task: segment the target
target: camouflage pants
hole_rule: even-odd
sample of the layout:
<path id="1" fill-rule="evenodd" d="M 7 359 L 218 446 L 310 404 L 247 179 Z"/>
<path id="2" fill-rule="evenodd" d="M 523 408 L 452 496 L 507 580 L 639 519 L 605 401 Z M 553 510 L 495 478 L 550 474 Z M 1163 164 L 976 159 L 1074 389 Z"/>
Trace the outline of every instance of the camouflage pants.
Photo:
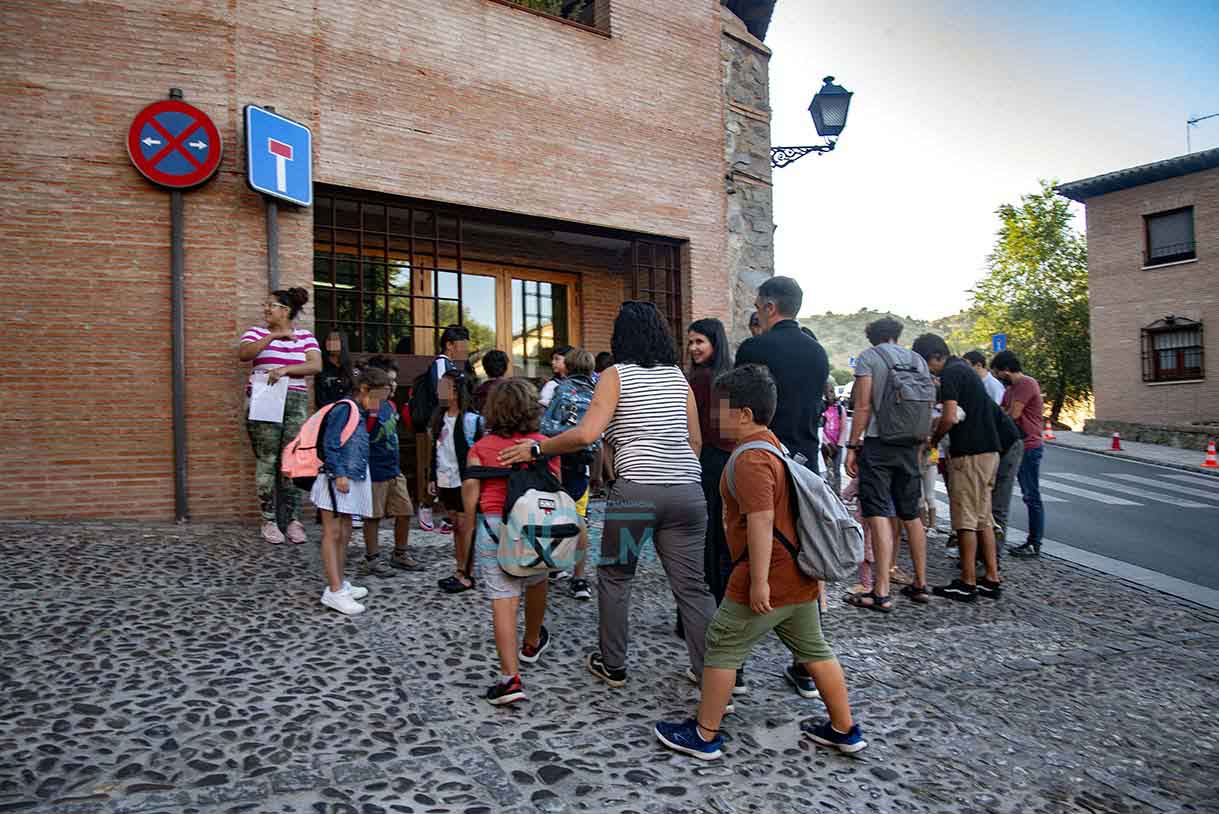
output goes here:
<path id="1" fill-rule="evenodd" d="M 283 424 L 278 423 L 247 420 L 246 425 L 256 459 L 256 485 L 262 517 L 265 521 L 278 522 L 275 495 L 276 480 L 280 479 L 280 495 L 284 511 L 283 515 L 287 520 L 298 519 L 301 493 L 290 480 L 280 476 L 281 451 L 296 437 L 308 415 L 308 393 L 289 390 L 287 395 Z"/>

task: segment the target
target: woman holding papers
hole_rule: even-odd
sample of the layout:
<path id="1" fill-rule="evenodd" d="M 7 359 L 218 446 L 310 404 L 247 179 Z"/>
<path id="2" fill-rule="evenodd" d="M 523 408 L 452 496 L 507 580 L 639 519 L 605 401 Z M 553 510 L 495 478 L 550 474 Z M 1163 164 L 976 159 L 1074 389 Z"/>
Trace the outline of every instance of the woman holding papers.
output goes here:
<path id="1" fill-rule="evenodd" d="M 293 327 L 293 323 L 310 297 L 303 287 L 272 292 L 264 302 L 263 314 L 266 325 L 251 327 L 241 338 L 237 358 L 253 363 L 247 390 L 248 398 L 247 429 L 256 459 L 256 484 L 263 522 L 262 537 L 269 543 L 284 543 L 286 534 L 279 529 L 274 487 L 279 476 L 281 451 L 297 435 L 309 412 L 308 391 L 305 378 L 320 371 L 322 364 L 320 347 L 315 337 L 307 330 Z M 280 497 L 288 511 L 287 539 L 295 543 L 305 543 L 305 531 L 299 520 L 300 491 L 288 479 L 280 479 Z"/>

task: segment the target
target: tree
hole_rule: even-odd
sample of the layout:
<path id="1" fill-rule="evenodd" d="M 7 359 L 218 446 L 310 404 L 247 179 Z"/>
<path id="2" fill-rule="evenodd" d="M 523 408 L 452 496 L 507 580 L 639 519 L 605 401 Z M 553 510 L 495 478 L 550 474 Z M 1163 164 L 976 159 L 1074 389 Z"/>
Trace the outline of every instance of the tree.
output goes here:
<path id="1" fill-rule="evenodd" d="M 1041 192 L 1022 196 L 1019 205 L 1004 204 L 995 211 L 1002 221 L 993 250 L 987 258 L 987 273 L 971 292 L 973 297 L 972 315 L 976 320 L 972 333 L 973 343 L 989 348 L 991 333 L 1006 333 L 1008 347 L 1020 357 L 1024 371 L 1041 381 L 1044 399 L 1051 405 L 1050 420 L 1056 422 L 1063 407 L 1088 398 L 1091 393 L 1090 344 L 1086 240 L 1072 225 L 1073 216 L 1067 201 L 1054 193 L 1054 182 L 1041 180 Z"/>
<path id="2" fill-rule="evenodd" d="M 835 385 L 842 386 L 853 380 L 854 376 L 853 372 L 849 370 L 838 368 L 831 369 L 831 376 L 835 382 Z"/>

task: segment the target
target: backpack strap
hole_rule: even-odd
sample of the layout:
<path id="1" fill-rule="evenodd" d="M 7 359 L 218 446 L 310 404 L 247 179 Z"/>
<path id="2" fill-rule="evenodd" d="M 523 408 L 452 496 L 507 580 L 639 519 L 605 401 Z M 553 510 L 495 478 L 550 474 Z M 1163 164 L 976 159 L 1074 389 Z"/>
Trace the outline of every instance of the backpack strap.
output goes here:
<path id="1" fill-rule="evenodd" d="M 358 426 L 360 417 L 358 404 L 350 399 L 343 399 L 339 401 L 349 404 L 349 415 L 346 423 L 341 433 L 341 443 L 346 444 L 355 432 Z M 331 408 L 334 408 L 332 403 Z"/>
<path id="2" fill-rule="evenodd" d="M 736 499 L 737 495 L 735 484 L 735 464 L 738 457 L 745 452 L 756 449 L 760 449 L 769 452 L 779 458 L 783 464 L 785 477 L 789 480 L 789 489 L 793 490 L 792 498 L 794 498 L 794 485 L 791 481 L 791 476 L 788 470 L 787 458 L 781 450 L 770 443 L 765 441 L 754 441 L 739 446 L 733 451 L 725 468 L 726 481 L 731 495 Z M 772 529 L 774 536 L 787 550 L 795 561 L 798 556 L 798 549 L 775 525 Z M 748 543 L 741 556 L 732 562 L 733 568 L 748 559 Z"/>

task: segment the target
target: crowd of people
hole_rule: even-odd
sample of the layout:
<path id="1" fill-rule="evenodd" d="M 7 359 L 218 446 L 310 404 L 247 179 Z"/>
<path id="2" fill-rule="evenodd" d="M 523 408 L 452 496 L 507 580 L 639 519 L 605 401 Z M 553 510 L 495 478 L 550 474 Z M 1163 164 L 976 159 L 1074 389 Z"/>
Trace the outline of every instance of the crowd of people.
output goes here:
<path id="1" fill-rule="evenodd" d="M 632 587 L 643 547 L 652 543 L 677 606 L 677 632 L 687 645 L 687 679 L 702 690 L 693 718 L 656 724 L 655 735 L 666 747 L 706 760 L 722 755 L 721 721 L 737 694 L 749 691 L 744 665 L 750 650 L 772 629 L 793 654 L 785 678 L 800 698 L 822 698 L 830 718 L 809 734 L 817 743 L 851 753 L 867 746 L 851 715 L 845 678 L 820 629 L 826 585 L 801 569 L 785 541 L 797 539 L 791 480 L 776 453 L 755 447 L 737 452 L 731 485 L 724 472 L 735 448 L 764 441 L 816 473 L 853 508 L 866 533 L 858 583 L 843 596 L 847 605 L 888 614 L 895 610 L 893 583 L 912 604 L 927 605 L 934 596 L 965 602 L 1001 596 L 1000 556 L 1013 484 L 1019 482 L 1029 515 L 1029 536 L 1011 555 L 1038 556 L 1045 521 L 1038 488 L 1042 406 L 1040 388 L 1013 353 L 953 355 L 942 337 L 926 333 L 904 348 L 900 321 L 887 317 L 868 325 L 849 400 L 836 397 L 825 347 L 796 320 L 804 294 L 791 278 L 773 277 L 758 289 L 748 337 L 735 352 L 719 319 L 694 320 L 685 335 L 689 368 L 684 370 L 666 322 L 650 302 L 625 302 L 615 320 L 609 354 L 558 346 L 550 359 L 554 376 L 542 386 L 509 374 L 510 360 L 501 350 L 482 354 L 483 381 L 476 383 L 464 326 L 445 328 L 437 357 L 398 405 L 398 367 L 392 356 L 374 356 L 355 369 L 343 333 L 333 332 L 321 343 L 293 323 L 309 299 L 303 288 L 272 292 L 264 306 L 265 325 L 252 328 L 241 338 L 239 358 L 254 363 L 250 381 L 290 379 L 283 422 L 248 421 L 265 541 L 304 543 L 299 491 L 290 479 L 277 481 L 281 451 L 299 434 L 315 424 L 321 470 L 308 496 L 320 513 L 325 581 L 321 604 L 347 615 L 364 612 L 369 588 L 348 582 L 345 560 L 354 520 L 363 521 L 365 552 L 356 573 L 375 578 L 424 569 L 408 552 L 410 524 L 453 533 L 454 569 L 437 586 L 451 595 L 479 588 L 490 601 L 500 675 L 484 696 L 492 705 L 514 704 L 527 698 L 519 665 L 536 663 L 553 640 L 545 622 L 551 579 L 567 576 L 573 598 L 592 599 L 589 569 L 595 564 L 599 642 L 583 659 L 590 675 L 616 689 L 627 683 Z M 571 506 L 575 518 L 552 537 L 579 537 L 569 562 L 552 561 L 536 527 L 531 568 L 507 568 L 502 554 L 515 504 L 541 491 L 544 506 Z M 927 585 L 927 540 L 937 537 L 937 474 L 943 478 L 950 508 L 948 547 L 960 557 L 960 576 L 943 586 Z M 428 439 L 427 483 L 416 514 L 398 458 L 404 425 Z M 606 497 L 599 558 L 589 564 L 587 508 L 594 491 Z M 382 518 L 394 518 L 394 550 L 385 557 L 377 539 Z M 908 544 L 912 576 L 895 565 L 901 541 Z M 313 376 L 316 413 L 309 421 L 307 377 Z M 524 596 L 524 636 L 516 630 Z M 447 515 L 435 524 L 434 505 Z"/>

